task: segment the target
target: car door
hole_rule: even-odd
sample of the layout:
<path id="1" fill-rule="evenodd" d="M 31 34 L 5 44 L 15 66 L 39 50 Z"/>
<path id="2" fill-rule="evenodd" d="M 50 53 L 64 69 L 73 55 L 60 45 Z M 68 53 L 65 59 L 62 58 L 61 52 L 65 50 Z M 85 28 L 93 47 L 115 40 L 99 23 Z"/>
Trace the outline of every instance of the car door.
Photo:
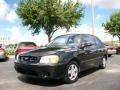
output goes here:
<path id="1" fill-rule="evenodd" d="M 95 66 L 96 55 L 97 53 L 96 49 L 97 47 L 95 41 L 93 37 L 89 35 L 84 35 L 82 36 L 81 47 L 85 45 L 87 43 L 88 44 L 92 44 L 87 46 L 86 46 L 83 48 L 81 50 L 79 55 L 80 65 L 83 71 L 84 70 L 90 68 L 94 66 Z"/>
<path id="2" fill-rule="evenodd" d="M 101 41 L 101 40 L 96 37 L 95 38 L 95 39 L 97 47 L 97 51 L 96 55 L 97 59 L 95 63 L 97 64 L 95 65 L 99 65 L 99 63 L 101 62 L 100 59 L 101 61 L 105 53 L 105 49 L 106 50 L 104 45 Z"/>

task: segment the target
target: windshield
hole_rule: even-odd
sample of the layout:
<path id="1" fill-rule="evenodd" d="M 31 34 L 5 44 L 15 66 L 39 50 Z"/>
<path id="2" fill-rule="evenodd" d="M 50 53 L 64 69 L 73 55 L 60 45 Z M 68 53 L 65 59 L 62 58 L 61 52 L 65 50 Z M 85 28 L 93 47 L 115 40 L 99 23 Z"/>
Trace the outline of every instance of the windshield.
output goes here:
<path id="1" fill-rule="evenodd" d="M 75 45 L 75 36 L 67 35 L 62 35 L 64 36 L 60 36 L 56 38 L 47 45 L 49 47 L 62 47 L 66 46 Z"/>

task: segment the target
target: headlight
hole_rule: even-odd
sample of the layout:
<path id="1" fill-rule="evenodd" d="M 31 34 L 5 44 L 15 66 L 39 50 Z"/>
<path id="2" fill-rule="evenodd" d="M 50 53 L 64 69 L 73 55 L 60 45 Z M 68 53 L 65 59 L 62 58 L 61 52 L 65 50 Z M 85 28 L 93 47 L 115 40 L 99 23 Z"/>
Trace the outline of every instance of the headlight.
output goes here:
<path id="1" fill-rule="evenodd" d="M 55 55 L 48 55 L 50 56 L 45 56 L 41 57 L 40 62 L 40 63 L 49 64 L 57 64 L 59 61 L 59 56 Z"/>
<path id="2" fill-rule="evenodd" d="M 19 54 L 16 55 L 16 60 L 19 60 Z"/>

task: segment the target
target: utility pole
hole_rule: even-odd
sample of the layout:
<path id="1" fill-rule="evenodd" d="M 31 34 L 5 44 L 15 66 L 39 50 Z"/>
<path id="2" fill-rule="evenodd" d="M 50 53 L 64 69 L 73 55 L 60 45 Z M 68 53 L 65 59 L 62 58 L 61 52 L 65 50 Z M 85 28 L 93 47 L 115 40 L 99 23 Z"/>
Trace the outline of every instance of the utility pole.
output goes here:
<path id="1" fill-rule="evenodd" d="M 91 4 L 92 12 L 92 33 L 94 36 L 95 32 L 94 29 L 95 31 L 94 25 L 95 21 L 94 23 L 94 0 L 91 0 Z"/>

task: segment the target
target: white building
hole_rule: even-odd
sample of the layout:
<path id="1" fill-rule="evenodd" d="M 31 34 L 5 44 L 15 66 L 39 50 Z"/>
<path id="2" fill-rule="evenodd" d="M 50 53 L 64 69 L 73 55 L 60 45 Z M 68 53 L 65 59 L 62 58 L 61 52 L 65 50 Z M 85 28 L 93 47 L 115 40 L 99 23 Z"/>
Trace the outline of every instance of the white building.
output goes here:
<path id="1" fill-rule="evenodd" d="M 0 37 L 0 44 L 8 45 L 9 44 L 12 42 L 10 38 L 11 37 L 1 36 Z"/>

